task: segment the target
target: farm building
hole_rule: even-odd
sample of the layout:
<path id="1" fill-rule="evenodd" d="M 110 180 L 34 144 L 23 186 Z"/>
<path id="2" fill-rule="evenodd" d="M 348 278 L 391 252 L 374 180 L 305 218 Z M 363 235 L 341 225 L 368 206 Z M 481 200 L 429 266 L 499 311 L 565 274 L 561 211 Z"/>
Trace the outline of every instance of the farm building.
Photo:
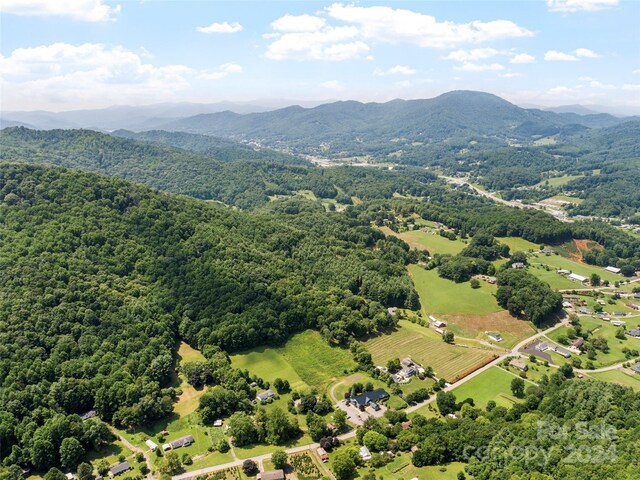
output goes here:
<path id="1" fill-rule="evenodd" d="M 640 374 L 640 362 L 630 367 L 635 373 Z"/>
<path id="2" fill-rule="evenodd" d="M 185 436 L 184 436 L 169 442 L 168 444 L 171 449 L 175 449 L 178 448 L 191 445 L 194 441 L 194 437 L 190 434 Z M 164 446 L 163 444 L 163 449 L 165 449 L 166 443 Z"/>
<path id="3" fill-rule="evenodd" d="M 521 359 L 515 358 L 510 361 L 509 365 L 521 371 L 525 372 L 529 369 L 525 361 Z"/>
<path id="4" fill-rule="evenodd" d="M 516 262 L 512 264 L 511 267 L 515 269 L 521 269 L 525 268 L 525 264 L 522 262 Z"/>
<path id="5" fill-rule="evenodd" d="M 490 339 L 494 341 L 499 342 L 503 340 L 503 338 L 499 333 L 489 332 L 491 333 L 487 333 L 487 335 Z"/>
<path id="6" fill-rule="evenodd" d="M 389 398 L 389 394 L 383 389 L 377 389 L 372 391 L 363 393 L 350 399 L 350 402 L 354 404 L 359 407 L 360 406 L 364 407 L 368 405 L 375 406 L 380 401 Z"/>
<path id="7" fill-rule="evenodd" d="M 220 419 L 218 419 L 214 421 L 213 426 L 216 427 L 222 427 L 223 423 L 224 422 Z"/>
<path id="8" fill-rule="evenodd" d="M 127 461 L 126 461 L 119 464 L 112 468 L 111 468 L 110 472 L 112 476 L 116 476 L 128 471 L 131 470 L 131 467 Z"/>
<path id="9" fill-rule="evenodd" d="M 285 478 L 284 471 L 281 469 L 277 470 L 275 470 L 260 472 L 256 475 L 256 480 L 284 480 Z"/>
<path id="10" fill-rule="evenodd" d="M 397 311 L 397 307 L 389 307 L 388 309 L 388 313 L 391 315 L 395 315 Z"/>
<path id="11" fill-rule="evenodd" d="M 434 326 L 438 328 L 442 328 L 446 326 L 446 323 L 443 321 L 439 320 L 435 320 L 433 323 Z"/>
<path id="12" fill-rule="evenodd" d="M 257 394 L 257 399 L 262 402 L 264 402 L 276 396 L 274 392 L 271 389 L 264 391 Z"/>
<path id="13" fill-rule="evenodd" d="M 621 270 L 621 269 L 616 267 L 610 266 L 608 266 L 604 268 L 604 270 L 610 272 L 610 273 L 619 274 Z"/>
<path id="14" fill-rule="evenodd" d="M 574 273 L 572 273 L 568 275 L 568 277 L 569 279 L 583 284 L 587 282 L 588 280 L 588 278 Z"/>
<path id="15" fill-rule="evenodd" d="M 362 446 L 360 449 L 359 453 L 362 459 L 366 461 L 371 459 L 371 454 L 367 447 L 366 446 Z"/>
<path id="16" fill-rule="evenodd" d="M 563 269 L 559 269 L 555 272 L 561 275 L 568 275 L 572 272 L 569 270 Z"/>
<path id="17" fill-rule="evenodd" d="M 497 282 L 497 281 L 496 277 L 491 276 L 487 278 L 487 282 L 490 284 L 496 284 Z"/>
<path id="18" fill-rule="evenodd" d="M 149 439 L 148 438 L 145 442 L 145 443 L 149 448 L 152 451 L 156 451 L 158 447 L 158 446 L 156 443 Z"/>
<path id="19" fill-rule="evenodd" d="M 627 334 L 628 335 L 635 338 L 640 338 L 640 328 L 636 328 L 626 332 Z"/>
<path id="20" fill-rule="evenodd" d="M 320 447 L 316 449 L 319 459 L 324 463 L 326 463 L 329 459 L 329 457 L 327 453 L 324 448 Z"/>

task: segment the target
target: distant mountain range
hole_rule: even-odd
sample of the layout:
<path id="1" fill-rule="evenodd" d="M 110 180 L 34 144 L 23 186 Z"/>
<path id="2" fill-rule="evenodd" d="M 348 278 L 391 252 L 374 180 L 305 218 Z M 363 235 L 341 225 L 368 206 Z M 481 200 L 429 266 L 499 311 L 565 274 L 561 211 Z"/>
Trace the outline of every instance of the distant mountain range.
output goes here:
<path id="1" fill-rule="evenodd" d="M 579 105 L 521 108 L 487 92 L 453 91 L 431 99 L 421 100 L 394 100 L 384 103 L 363 103 L 355 101 L 321 102 L 299 102 L 291 100 L 259 100 L 248 102 L 222 102 L 205 104 L 189 103 L 165 103 L 142 106 L 115 106 L 103 109 L 56 112 L 41 111 L 0 113 L 0 128 L 18 126 L 40 129 L 58 129 L 85 128 L 103 131 L 112 131 L 122 129 L 134 131 L 166 130 L 263 140 L 275 145 L 282 141 L 294 141 L 306 138 L 339 143 L 355 134 L 366 133 L 377 139 L 381 135 L 392 134 L 392 138 L 410 135 L 415 141 L 436 140 L 462 135 L 505 135 L 520 138 L 538 134 L 545 135 L 550 131 L 561 133 L 578 125 L 589 128 L 610 126 L 626 120 L 603 112 L 603 108 L 589 108 Z"/>
<path id="2" fill-rule="evenodd" d="M 167 103 L 139 106 L 113 106 L 108 108 L 68 111 L 64 112 L 30 111 L 2 112 L 0 120 L 1 128 L 12 126 L 25 126 L 30 128 L 47 129 L 55 129 L 86 128 L 97 130 L 110 131 L 120 129 L 126 129 L 140 131 L 153 129 L 170 121 L 195 115 L 228 111 L 243 114 L 268 111 L 296 103 L 308 107 L 313 107 L 324 102 L 295 102 L 291 100 L 275 100 L 271 99 L 252 102 L 220 102 L 207 104 L 191 103 Z"/>

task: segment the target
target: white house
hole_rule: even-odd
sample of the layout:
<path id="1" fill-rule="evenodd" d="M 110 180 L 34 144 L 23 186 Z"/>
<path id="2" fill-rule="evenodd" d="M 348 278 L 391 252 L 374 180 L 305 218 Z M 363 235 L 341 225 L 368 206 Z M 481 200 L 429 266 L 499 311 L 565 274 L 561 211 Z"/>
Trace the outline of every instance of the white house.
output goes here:
<path id="1" fill-rule="evenodd" d="M 604 270 L 615 274 L 619 274 L 621 270 L 621 269 L 616 267 L 610 266 L 608 266 L 604 268 Z"/>
<path id="2" fill-rule="evenodd" d="M 362 459 L 366 461 L 371 459 L 371 454 L 367 447 L 366 446 L 362 446 L 360 449 L 359 453 Z"/>
<path id="3" fill-rule="evenodd" d="M 151 440 L 149 439 L 148 438 L 145 442 L 151 451 L 156 451 L 158 447 L 158 445 Z"/>
<path id="4" fill-rule="evenodd" d="M 581 283 L 586 283 L 588 280 L 588 278 L 574 273 L 572 273 L 568 275 L 568 278 L 574 281 Z"/>

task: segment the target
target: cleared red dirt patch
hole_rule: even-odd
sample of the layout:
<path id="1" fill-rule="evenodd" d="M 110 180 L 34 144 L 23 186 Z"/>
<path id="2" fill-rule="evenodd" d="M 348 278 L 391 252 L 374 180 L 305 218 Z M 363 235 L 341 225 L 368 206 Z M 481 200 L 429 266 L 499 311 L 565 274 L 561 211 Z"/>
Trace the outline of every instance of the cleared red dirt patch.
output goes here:
<path id="1" fill-rule="evenodd" d="M 570 252 L 569 258 L 574 261 L 583 262 L 583 252 L 584 252 L 590 249 L 604 249 L 601 245 L 596 242 L 588 240 L 573 240 L 575 247 L 575 252 Z"/>

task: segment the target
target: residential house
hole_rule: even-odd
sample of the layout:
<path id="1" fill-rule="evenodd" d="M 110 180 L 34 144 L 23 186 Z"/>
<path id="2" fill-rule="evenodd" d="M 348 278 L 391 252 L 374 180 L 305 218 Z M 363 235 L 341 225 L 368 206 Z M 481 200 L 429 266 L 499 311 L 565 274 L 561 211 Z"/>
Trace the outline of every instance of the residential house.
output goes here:
<path id="1" fill-rule="evenodd" d="M 578 311 L 581 313 L 588 315 L 592 315 L 594 312 L 590 309 L 586 307 L 580 307 Z"/>
<path id="2" fill-rule="evenodd" d="M 567 301 L 564 301 L 562 304 L 563 308 L 572 308 L 573 306 L 573 304 Z"/>
<path id="3" fill-rule="evenodd" d="M 638 374 L 640 374 L 640 362 L 630 367 L 632 371 L 633 371 Z"/>
<path id="4" fill-rule="evenodd" d="M 264 402 L 276 396 L 274 392 L 272 390 L 268 389 L 268 390 L 261 392 L 257 394 L 257 398 L 260 402 Z"/>
<path id="5" fill-rule="evenodd" d="M 72 472 L 67 472 L 65 475 L 65 477 L 69 480 L 74 480 L 75 478 L 75 477 Z"/>
<path id="6" fill-rule="evenodd" d="M 492 332 L 487 333 L 487 335 L 490 339 L 494 341 L 499 342 L 503 340 L 503 337 L 498 333 Z"/>
<path id="7" fill-rule="evenodd" d="M 189 435 L 184 436 L 169 442 L 169 446 L 173 449 L 191 445 L 193 442 L 194 444 L 194 439 L 193 435 L 189 434 Z"/>
<path id="8" fill-rule="evenodd" d="M 256 475 L 256 480 L 284 480 L 285 478 L 284 470 L 280 469 L 279 470 L 275 470 L 260 472 Z"/>
<path id="9" fill-rule="evenodd" d="M 222 427 L 223 425 L 223 421 L 222 419 L 218 419 L 214 421 L 213 426 L 216 427 Z"/>
<path id="10" fill-rule="evenodd" d="M 373 404 L 377 405 L 379 401 L 389 398 L 389 394 L 383 389 L 377 389 L 369 392 L 365 392 L 350 399 L 350 402 L 354 404 L 358 407 L 362 406 L 363 407 Z"/>
<path id="11" fill-rule="evenodd" d="M 574 347 L 580 349 L 584 344 L 584 339 L 582 338 L 576 338 L 572 343 L 572 347 Z"/>
<path id="12" fill-rule="evenodd" d="M 359 453 L 362 459 L 366 461 L 371 459 L 371 454 L 367 447 L 366 446 L 362 446 L 359 451 Z"/>
<path id="13" fill-rule="evenodd" d="M 626 334 L 632 337 L 636 338 L 640 338 L 640 328 L 634 328 L 634 329 L 627 331 Z"/>
<path id="14" fill-rule="evenodd" d="M 441 328 L 446 327 L 446 323 L 443 321 L 439 320 L 435 320 L 433 323 L 434 326 L 438 328 Z"/>
<path id="15" fill-rule="evenodd" d="M 155 452 L 157 450 L 158 446 L 156 443 L 149 439 L 148 438 L 145 442 L 145 443 L 149 448 L 152 452 Z"/>
<path id="16" fill-rule="evenodd" d="M 126 461 L 125 461 L 111 468 L 110 472 L 112 476 L 116 476 L 128 471 L 132 469 L 131 468 L 130 464 Z"/>
<path id="17" fill-rule="evenodd" d="M 324 463 L 328 462 L 329 458 L 329 457 L 326 451 L 321 447 L 320 447 L 316 449 L 317 453 L 317 454 L 320 460 Z"/>
<path id="18" fill-rule="evenodd" d="M 521 269 L 525 268 L 525 264 L 522 262 L 514 262 L 511 266 L 512 268 L 517 269 Z"/>
<path id="19" fill-rule="evenodd" d="M 632 303 L 627 303 L 626 306 L 635 310 L 640 310 L 640 304 Z"/>
<path id="20" fill-rule="evenodd" d="M 568 275 L 572 272 L 569 270 L 563 269 L 559 269 L 555 272 L 561 275 Z"/>
<path id="21" fill-rule="evenodd" d="M 627 315 L 626 312 L 616 311 L 614 311 L 613 314 L 615 316 L 625 316 Z"/>
<path id="22" fill-rule="evenodd" d="M 497 282 L 497 281 L 496 277 L 491 276 L 487 278 L 487 282 L 490 284 L 496 284 Z"/>
<path id="23" fill-rule="evenodd" d="M 626 325 L 626 322 L 622 320 L 615 320 L 610 323 L 615 326 L 622 326 Z"/>
<path id="24" fill-rule="evenodd" d="M 509 365 L 523 372 L 525 372 L 528 370 L 528 366 L 525 361 L 519 358 L 515 358 L 510 361 Z"/>

